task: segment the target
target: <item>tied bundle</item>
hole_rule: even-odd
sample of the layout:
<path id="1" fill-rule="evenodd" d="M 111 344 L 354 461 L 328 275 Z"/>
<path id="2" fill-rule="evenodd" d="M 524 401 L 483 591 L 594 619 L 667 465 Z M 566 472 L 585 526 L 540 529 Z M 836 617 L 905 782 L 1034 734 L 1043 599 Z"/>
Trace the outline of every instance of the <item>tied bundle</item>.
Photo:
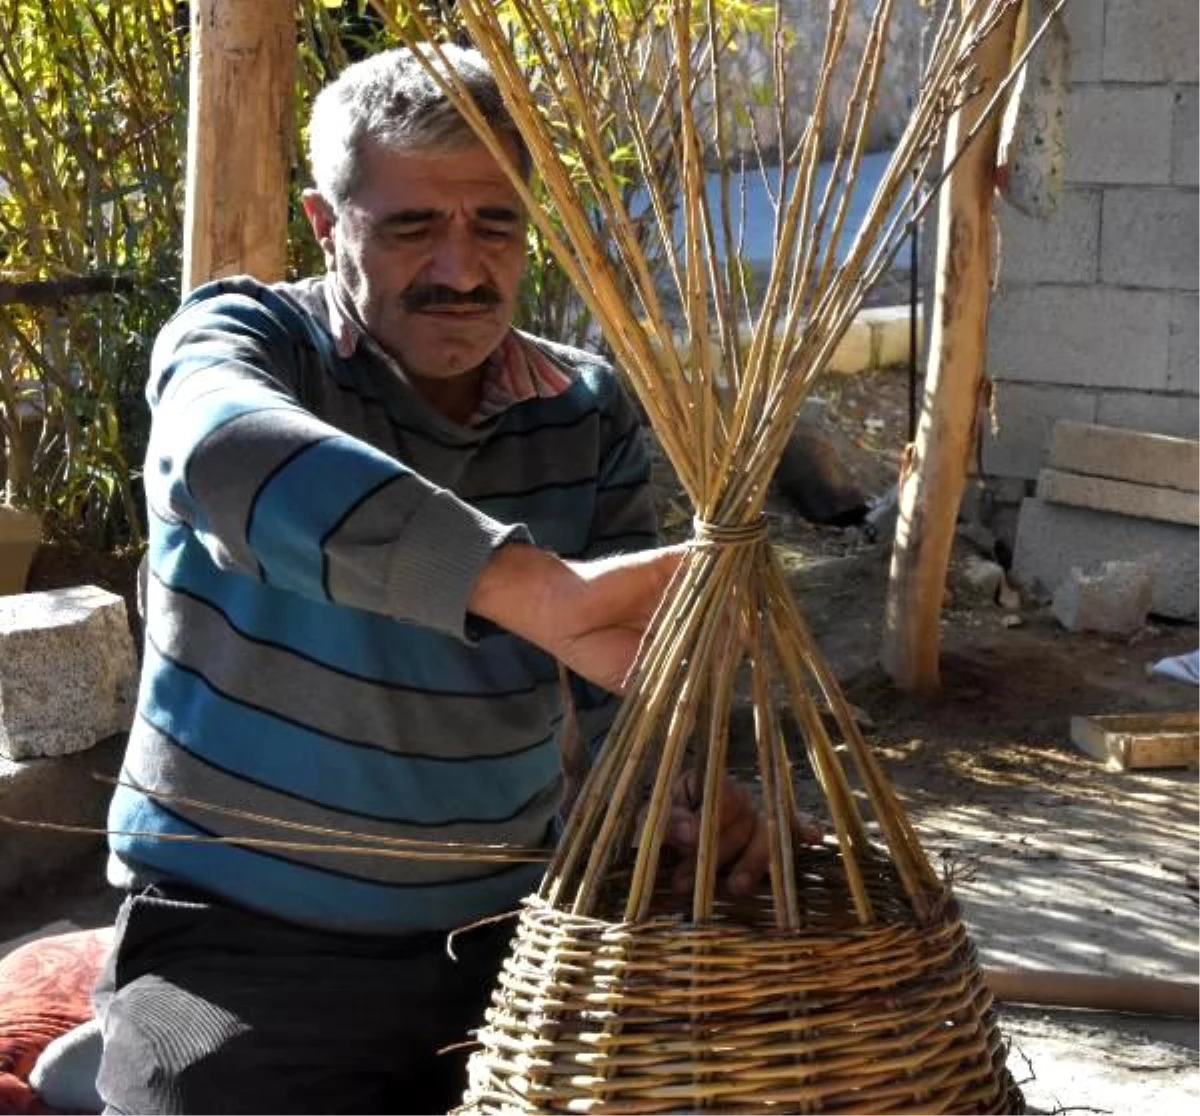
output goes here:
<path id="1" fill-rule="evenodd" d="M 532 156 L 543 194 L 537 198 L 435 46 L 441 25 L 421 6 L 406 4 L 393 29 L 413 47 L 522 192 L 545 243 L 592 313 L 695 509 L 695 543 L 651 627 L 620 713 L 537 894 L 528 900 L 473 1060 L 463 1111 L 1022 1112 L 976 957 L 948 885 L 933 871 L 904 810 L 811 637 L 767 537 L 764 501 L 799 405 L 957 157 L 1001 100 L 1003 86 L 935 168 L 953 114 L 976 93 L 971 60 L 986 37 L 1015 16 L 1020 0 L 966 0 L 945 5 L 932 33 L 918 95 L 872 198 L 850 236 L 852 199 L 862 170 L 897 0 L 831 0 L 804 126 L 789 121 L 787 31 L 776 9 L 768 33 L 776 134 L 767 142 L 728 82 L 726 60 L 739 35 L 716 0 L 457 0 L 452 17 L 489 62 Z M 770 844 L 770 886 L 749 900 L 724 895 L 716 871 L 719 799 L 739 686 L 752 702 L 756 764 Z M 686 763 L 700 768 L 700 836 L 691 896 L 672 895 L 663 861 L 672 790 Z M 760 291 L 740 258 L 746 194 L 730 168 L 745 157 L 747 131 L 772 209 L 773 259 Z M 799 731 L 832 834 L 817 848 L 803 842 L 787 720 Z M 670 73 L 648 97 L 647 72 Z M 636 192 L 621 169 L 632 158 Z"/>

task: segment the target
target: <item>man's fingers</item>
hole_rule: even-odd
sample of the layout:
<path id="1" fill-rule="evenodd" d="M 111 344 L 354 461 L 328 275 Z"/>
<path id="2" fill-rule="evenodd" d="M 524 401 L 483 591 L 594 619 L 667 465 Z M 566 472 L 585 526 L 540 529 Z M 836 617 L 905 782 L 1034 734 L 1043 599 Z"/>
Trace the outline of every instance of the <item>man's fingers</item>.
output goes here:
<path id="1" fill-rule="evenodd" d="M 746 895 L 754 892 L 768 871 L 770 860 L 769 839 L 765 822 L 756 812 L 753 816 L 753 829 L 751 837 L 734 863 L 729 873 L 729 886 L 732 893 Z"/>

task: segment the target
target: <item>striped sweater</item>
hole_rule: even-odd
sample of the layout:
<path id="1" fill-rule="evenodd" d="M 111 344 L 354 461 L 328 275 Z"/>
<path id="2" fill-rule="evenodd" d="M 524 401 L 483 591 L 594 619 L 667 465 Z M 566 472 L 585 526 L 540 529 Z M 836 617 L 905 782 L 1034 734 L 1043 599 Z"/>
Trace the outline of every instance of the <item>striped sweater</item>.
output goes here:
<path id="1" fill-rule="evenodd" d="M 321 280 L 270 287 L 241 278 L 210 284 L 194 292 L 157 338 L 147 392 L 153 416 L 145 475 L 150 537 L 144 661 L 136 720 L 128 743 L 122 780 L 159 794 L 120 787 L 110 807 L 110 880 L 126 888 L 170 878 L 293 922 L 350 932 L 381 933 L 444 929 L 511 907 L 535 886 L 542 866 L 394 859 L 161 840 L 154 834 L 231 835 L 303 840 L 303 834 L 208 809 L 213 804 L 271 818 L 374 835 L 456 841 L 546 845 L 554 828 L 561 786 L 557 734 L 563 718 L 555 661 L 536 647 L 468 615 L 465 604 L 484 564 L 506 540 L 530 540 L 565 557 L 590 557 L 653 545 L 655 533 L 644 438 L 634 410 L 608 365 L 588 354 L 520 335 L 564 372 L 570 384 L 557 395 L 520 401 L 471 427 L 457 426 L 434 411 L 365 346 L 343 357 L 334 345 Z M 602 739 L 615 711 L 615 699 L 573 678 L 581 735 L 591 745 Z"/>

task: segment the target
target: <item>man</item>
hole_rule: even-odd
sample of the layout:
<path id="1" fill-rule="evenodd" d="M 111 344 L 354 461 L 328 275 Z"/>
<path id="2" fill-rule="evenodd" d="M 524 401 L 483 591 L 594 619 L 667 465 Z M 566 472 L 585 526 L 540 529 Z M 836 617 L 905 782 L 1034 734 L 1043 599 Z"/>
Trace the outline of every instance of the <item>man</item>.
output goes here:
<path id="1" fill-rule="evenodd" d="M 316 100 L 309 137 L 315 186 L 303 201 L 329 270 L 323 279 L 268 287 L 244 278 L 197 289 L 157 339 L 147 393 L 154 416 L 145 472 L 150 534 L 145 656 L 138 714 L 111 813 L 110 878 L 130 892 L 117 923 L 117 946 L 97 997 L 105 1042 L 98 1089 L 112 1112 L 442 1112 L 461 1094 L 463 1059 L 435 1055 L 480 1022 L 510 925 L 463 935 L 456 964 L 445 956 L 446 931 L 513 908 L 536 886 L 541 866 L 357 856 L 321 850 L 299 824 L 352 833 L 357 844 L 395 837 L 547 847 L 557 830 L 561 667 L 570 673 L 583 740 L 600 744 L 649 617 L 680 558 L 679 549 L 657 549 L 642 431 L 614 373 L 598 358 L 513 331 L 511 322 L 525 255 L 525 222 L 517 190 L 407 51 L 391 51 L 351 67 Z M 753 887 L 765 864 L 765 835 L 745 792 L 729 788 L 722 818 L 725 858 L 740 886 Z M 448 51 L 496 131 L 523 165 L 528 158 L 483 62 L 474 52 Z M 307 847 L 254 847 L 188 841 L 187 837 L 260 837 Z M 676 841 L 695 842 L 695 819 L 683 813 Z"/>

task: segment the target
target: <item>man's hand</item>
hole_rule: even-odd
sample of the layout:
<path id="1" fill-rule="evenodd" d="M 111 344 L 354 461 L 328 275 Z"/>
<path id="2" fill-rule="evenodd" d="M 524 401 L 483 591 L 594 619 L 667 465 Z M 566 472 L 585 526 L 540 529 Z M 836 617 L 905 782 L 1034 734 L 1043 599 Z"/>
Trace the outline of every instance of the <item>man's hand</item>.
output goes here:
<path id="1" fill-rule="evenodd" d="M 583 562 L 569 562 L 524 543 L 502 546 L 480 576 L 468 605 L 470 611 L 536 644 L 579 675 L 615 693 L 623 690 L 653 612 L 688 548 L 684 545 Z"/>
<path id="2" fill-rule="evenodd" d="M 718 865 L 728 873 L 730 891 L 738 896 L 754 893 L 769 869 L 769 842 L 766 823 L 757 807 L 749 790 L 726 775 L 723 779 L 719 798 Z M 693 887 L 700 830 L 700 808 L 703 790 L 698 771 L 690 771 L 680 777 L 674 787 L 667 843 L 684 854 L 684 859 L 676 871 L 672 886 L 678 891 L 685 891 Z M 819 845 L 823 836 L 821 826 L 805 817 L 801 835 L 806 842 Z"/>

